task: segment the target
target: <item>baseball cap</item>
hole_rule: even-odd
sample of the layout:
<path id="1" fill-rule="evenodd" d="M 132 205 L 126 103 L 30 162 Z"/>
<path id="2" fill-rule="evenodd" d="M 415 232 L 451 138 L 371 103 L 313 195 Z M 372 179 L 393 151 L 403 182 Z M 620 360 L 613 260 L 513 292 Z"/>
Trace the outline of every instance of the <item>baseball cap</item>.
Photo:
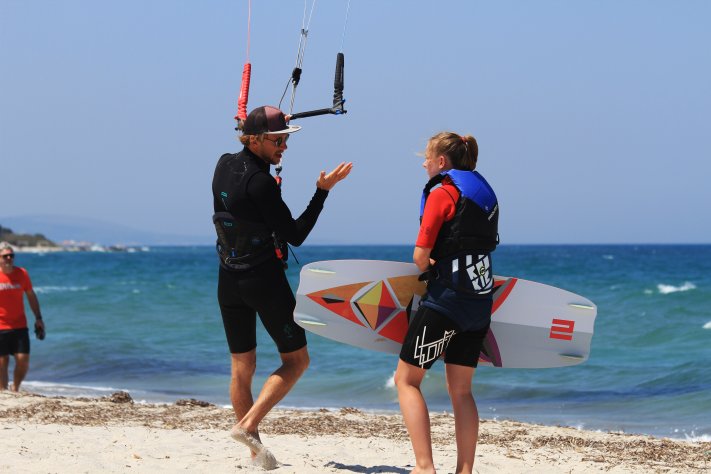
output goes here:
<path id="1" fill-rule="evenodd" d="M 251 111 L 244 122 L 242 129 L 244 135 L 274 134 L 291 133 L 301 130 L 301 126 L 291 125 L 287 125 L 284 113 L 276 107 L 268 106 L 261 106 Z"/>

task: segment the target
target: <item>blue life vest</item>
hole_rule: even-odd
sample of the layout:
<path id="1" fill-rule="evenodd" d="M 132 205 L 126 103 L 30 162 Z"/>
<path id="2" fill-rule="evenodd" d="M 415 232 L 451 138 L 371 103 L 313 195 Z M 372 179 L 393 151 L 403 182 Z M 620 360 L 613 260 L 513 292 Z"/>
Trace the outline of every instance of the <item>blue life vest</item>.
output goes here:
<path id="1" fill-rule="evenodd" d="M 432 188 L 448 177 L 460 193 L 453 219 L 442 224 L 430 256 L 436 263 L 432 269 L 424 274 L 420 279 L 438 282 L 458 292 L 479 297 L 489 297 L 492 293 L 494 281 L 490 254 L 498 244 L 498 224 L 499 210 L 497 198 L 493 190 L 481 174 L 475 171 L 449 170 L 432 178 L 425 187 L 421 201 L 420 220 L 422 216 L 426 201 Z"/>

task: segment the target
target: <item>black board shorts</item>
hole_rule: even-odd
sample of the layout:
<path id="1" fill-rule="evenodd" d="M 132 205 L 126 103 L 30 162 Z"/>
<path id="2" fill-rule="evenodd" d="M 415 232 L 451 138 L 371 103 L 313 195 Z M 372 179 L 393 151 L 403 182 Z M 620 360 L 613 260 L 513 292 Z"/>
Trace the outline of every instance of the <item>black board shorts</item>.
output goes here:
<path id="1" fill-rule="evenodd" d="M 16 354 L 20 353 L 25 354 L 30 354 L 30 342 L 29 333 L 27 328 L 21 328 L 23 329 L 0 330 L 0 356 L 6 356 L 12 354 Z"/>
<path id="2" fill-rule="evenodd" d="M 293 316 L 296 302 L 281 262 L 275 258 L 245 272 L 233 272 L 220 267 L 218 282 L 218 300 L 228 344 L 231 353 L 246 353 L 257 347 L 256 334 L 256 314 L 277 346 L 279 353 L 289 353 L 305 347 L 307 343 L 304 329 L 296 324 Z"/>
<path id="3" fill-rule="evenodd" d="M 436 360 L 444 353 L 444 363 L 471 367 L 477 367 L 480 352 L 485 338 L 488 332 L 490 323 L 483 328 L 471 331 L 461 331 L 454 321 L 429 307 L 421 306 L 411 320 L 400 354 L 400 359 L 409 364 L 426 369 L 430 369 Z"/>

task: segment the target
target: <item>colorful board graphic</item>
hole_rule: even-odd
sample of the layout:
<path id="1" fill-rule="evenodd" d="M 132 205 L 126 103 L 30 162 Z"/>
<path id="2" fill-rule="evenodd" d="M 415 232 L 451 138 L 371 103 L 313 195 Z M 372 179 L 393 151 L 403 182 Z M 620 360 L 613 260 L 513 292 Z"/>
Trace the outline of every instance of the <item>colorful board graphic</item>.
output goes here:
<path id="1" fill-rule="evenodd" d="M 426 291 L 425 284 L 416 280 L 419 272 L 413 263 L 365 260 L 335 260 L 310 263 L 302 268 L 297 293 L 296 322 L 307 330 L 333 340 L 368 349 L 398 354 L 408 326 L 409 317 L 414 313 Z M 491 329 L 486 338 L 480 357 L 480 365 L 514 368 L 539 368 L 568 366 L 581 363 L 589 357 L 590 348 L 597 308 L 590 300 L 562 289 L 522 279 L 496 276 Z"/>

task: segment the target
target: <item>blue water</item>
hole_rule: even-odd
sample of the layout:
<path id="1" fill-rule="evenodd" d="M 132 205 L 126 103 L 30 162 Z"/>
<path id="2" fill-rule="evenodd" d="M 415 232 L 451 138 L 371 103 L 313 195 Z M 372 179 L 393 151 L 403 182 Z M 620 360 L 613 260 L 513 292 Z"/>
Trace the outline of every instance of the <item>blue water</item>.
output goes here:
<path id="1" fill-rule="evenodd" d="M 478 368 L 473 387 L 482 417 L 693 439 L 711 440 L 711 245 L 531 246 L 502 246 L 495 252 L 495 273 L 521 277 L 561 287 L 588 297 L 599 306 L 590 360 L 575 367 L 539 370 Z M 47 395 L 102 395 L 118 390 L 128 390 L 136 400 L 171 402 L 181 398 L 196 398 L 228 406 L 229 356 L 216 301 L 216 258 L 211 247 L 171 247 L 133 253 L 88 253 L 18 254 L 17 264 L 29 270 L 47 322 L 48 334 L 46 341 L 32 340 L 31 369 L 24 388 Z M 280 406 L 287 407 L 320 408 L 356 407 L 364 410 L 395 411 L 399 409 L 392 380 L 397 358 L 344 345 L 308 334 L 312 366 Z M 358 258 L 409 261 L 411 246 L 316 246 L 296 249 L 301 264 L 327 259 Z M 432 411 L 450 410 L 444 383 L 443 364 L 437 363 L 422 386 Z M 261 382 L 279 363 L 273 344 L 260 325 L 257 382 Z M 298 284 L 299 266 L 293 262 L 287 273 L 294 290 Z"/>

